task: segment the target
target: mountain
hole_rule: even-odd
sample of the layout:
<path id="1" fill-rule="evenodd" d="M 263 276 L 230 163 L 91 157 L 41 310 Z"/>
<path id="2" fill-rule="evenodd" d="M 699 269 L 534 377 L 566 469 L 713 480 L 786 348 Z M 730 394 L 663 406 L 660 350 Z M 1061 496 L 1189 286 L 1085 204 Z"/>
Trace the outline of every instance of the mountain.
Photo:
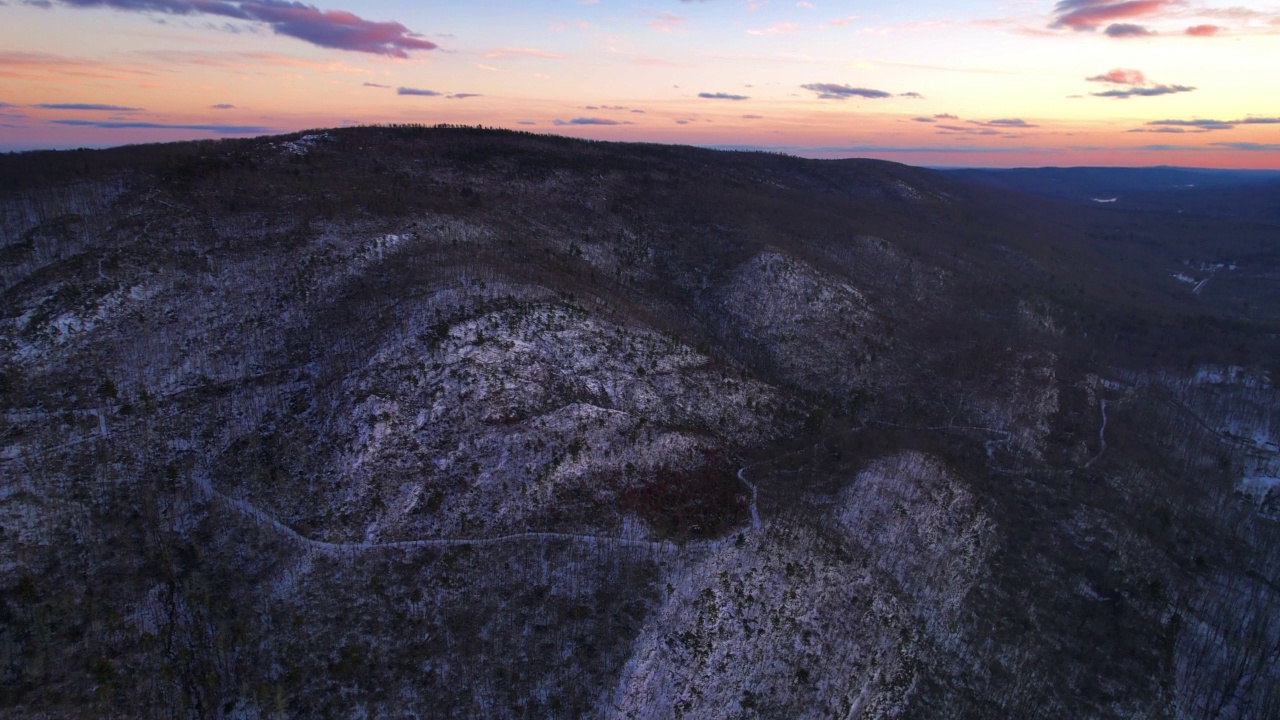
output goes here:
<path id="1" fill-rule="evenodd" d="M 949 175 L 1005 189 L 1065 199 L 1090 200 L 1103 196 L 1160 192 L 1183 192 L 1201 188 L 1246 188 L 1269 185 L 1273 191 L 1280 182 L 1280 170 L 1222 170 L 1160 166 L 1139 168 L 1083 167 L 1056 168 L 966 169 L 946 171 Z"/>
<path id="2" fill-rule="evenodd" d="M 949 175 L 1011 192 L 1031 194 L 1070 202 L 1114 204 L 1127 210 L 1139 209 L 1165 213 L 1189 213 L 1225 219 L 1262 221 L 1269 224 L 1280 222 L 1280 170 L 1224 170 L 1166 167 L 1136 168 L 1079 168 L 1025 168 L 1002 170 L 972 169 L 948 171 Z"/>
<path id="3" fill-rule="evenodd" d="M 1260 718 L 1280 715 L 1280 405 L 1273 383 L 1280 356 L 1279 224 L 1266 200 L 1244 215 L 1083 202 L 997 186 L 978 177 L 865 160 L 819 161 L 769 154 L 607 143 L 472 128 L 377 127 L 321 130 L 281 137 L 0 156 L 0 704 L 6 717 L 425 717 Z"/>

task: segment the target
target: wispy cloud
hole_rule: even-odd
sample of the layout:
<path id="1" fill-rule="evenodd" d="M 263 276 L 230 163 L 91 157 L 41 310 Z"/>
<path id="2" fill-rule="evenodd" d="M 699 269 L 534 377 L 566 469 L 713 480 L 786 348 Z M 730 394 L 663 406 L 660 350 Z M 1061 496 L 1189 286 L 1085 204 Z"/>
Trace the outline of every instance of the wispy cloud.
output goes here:
<path id="1" fill-rule="evenodd" d="M 936 123 L 936 119 L 931 117 L 917 117 L 911 119 L 916 122 L 927 123 Z"/>
<path id="2" fill-rule="evenodd" d="M 1060 0 L 1054 6 L 1055 20 L 1049 27 L 1085 31 L 1096 30 L 1099 26 L 1116 21 L 1156 15 L 1172 4 L 1173 0 Z"/>
<path id="3" fill-rule="evenodd" d="M 1209 148 L 1198 146 L 1162 144 L 1149 144 L 1145 145 L 1135 146 L 1129 149 L 1144 151 L 1159 152 L 1180 151 L 1203 151 Z"/>
<path id="4" fill-rule="evenodd" d="M 377 88 L 384 89 L 388 89 L 391 87 L 388 85 L 370 82 L 365 82 L 361 85 L 364 87 Z"/>
<path id="5" fill-rule="evenodd" d="M 246 135 L 259 135 L 273 132 L 272 128 L 261 126 L 212 124 L 172 124 L 149 122 L 98 121 L 74 119 L 58 119 L 49 121 L 53 124 L 78 127 L 90 127 L 104 129 L 140 129 L 197 131 L 221 134 Z"/>
<path id="6" fill-rule="evenodd" d="M 139 112 L 143 108 L 129 107 L 106 104 L 74 103 L 50 103 L 46 104 L 37 104 L 32 106 L 37 108 L 54 110 L 87 111 L 128 112 Z"/>
<path id="7" fill-rule="evenodd" d="M 422 89 L 405 87 L 401 87 L 396 90 L 397 95 L 406 96 L 433 97 L 443 97 L 447 99 L 466 99 L 476 97 L 482 97 L 482 95 L 474 93 L 444 93 L 427 89 Z"/>
<path id="8" fill-rule="evenodd" d="M 549 27 L 550 30 L 554 32 L 562 32 L 570 28 L 576 28 L 582 30 L 586 30 L 591 29 L 591 25 L 584 21 L 562 21 L 560 22 L 552 23 Z"/>
<path id="9" fill-rule="evenodd" d="M 956 124 L 934 124 L 935 132 L 941 135 L 996 136 L 1017 137 L 1009 134 L 1014 131 L 1039 128 L 1039 126 L 1019 118 L 999 118 L 987 121 L 967 120 L 964 125 Z M 935 119 L 954 121 L 959 120 L 956 116 L 948 114 L 936 115 L 932 119 L 926 118 L 916 118 L 920 122 L 931 122 Z"/>
<path id="10" fill-rule="evenodd" d="M 1280 117 L 1249 117 L 1241 119 L 1224 121 L 1215 119 L 1194 119 L 1190 120 L 1174 119 L 1151 121 L 1145 125 L 1155 127 L 1166 127 L 1191 128 L 1205 130 L 1229 130 L 1238 125 L 1280 124 Z"/>
<path id="11" fill-rule="evenodd" d="M 1217 142 L 1210 145 L 1233 150 L 1248 151 L 1280 151 L 1280 143 L 1263 143 L 1241 142 Z"/>
<path id="12" fill-rule="evenodd" d="M 235 109 L 236 105 L 225 103 L 220 103 L 209 106 L 209 109 L 220 110 L 224 110 Z"/>
<path id="13" fill-rule="evenodd" d="M 891 93 L 880 90 L 864 88 L 859 88 L 833 83 L 812 83 L 800 86 L 804 89 L 817 93 L 819 98 L 842 100 L 852 97 L 858 97 L 870 99 L 877 99 L 891 97 Z"/>
<path id="14" fill-rule="evenodd" d="M 786 34 L 790 34 L 800 30 L 801 26 L 795 23 L 787 22 L 779 23 L 766 28 L 752 29 L 746 30 L 746 34 L 760 36 L 769 36 Z"/>
<path id="15" fill-rule="evenodd" d="M 521 56 L 534 57 L 546 59 L 563 59 L 563 55 L 535 48 L 499 48 L 483 54 L 487 58 L 496 58 L 508 56 Z"/>
<path id="16" fill-rule="evenodd" d="M 939 145 L 918 146 L 902 145 L 875 145 L 871 144 L 840 146 L 794 146 L 737 144 L 733 145 L 723 144 L 707 146 L 713 149 L 736 151 L 763 151 L 782 152 L 794 154 L 808 153 L 823 154 L 944 154 L 948 153 L 983 154 L 1018 153 L 1040 151 L 1044 148 L 1023 145 L 1019 146 Z"/>
<path id="17" fill-rule="evenodd" d="M 698 98 L 720 100 L 741 101 L 750 99 L 749 96 L 739 95 L 720 92 L 713 93 L 707 92 L 702 92 L 698 94 Z"/>
<path id="18" fill-rule="evenodd" d="M 914 99 L 924 99 L 923 95 L 917 92 L 910 92 L 900 93 L 899 97 Z"/>
<path id="19" fill-rule="evenodd" d="M 1169 120 L 1149 121 L 1146 125 L 1156 127 L 1192 128 L 1203 130 L 1229 130 L 1235 128 L 1233 123 L 1216 120 L 1204 119 L 1206 120 Z"/>
<path id="20" fill-rule="evenodd" d="M 1148 97 L 1196 91 L 1195 87 L 1179 85 L 1169 85 L 1157 84 L 1147 87 L 1132 87 L 1125 89 L 1113 89 L 1101 92 L 1091 93 L 1089 94 L 1096 97 L 1123 99 L 1133 97 Z"/>
<path id="21" fill-rule="evenodd" d="M 601 126 L 608 126 L 625 125 L 634 124 L 629 121 L 619 121 L 606 118 L 584 117 L 567 120 L 554 120 L 553 124 L 559 126 L 571 126 L 575 125 L 582 126 L 588 126 L 592 125 Z"/>
<path id="22" fill-rule="evenodd" d="M 1247 152 L 1275 152 L 1280 151 L 1280 143 L 1228 142 L 1215 142 L 1204 146 L 1190 145 L 1155 144 L 1138 146 L 1130 149 L 1161 152 L 1170 151 L 1210 151 L 1216 149 Z"/>
<path id="23" fill-rule="evenodd" d="M 1004 118 L 987 121 L 968 121 L 971 123 L 984 126 L 994 127 L 1017 128 L 1035 128 L 1039 126 L 1018 118 Z"/>
<path id="24" fill-rule="evenodd" d="M 320 47 L 403 58 L 407 58 L 410 52 L 437 49 L 437 45 L 399 23 L 370 21 L 344 10 L 321 10 L 314 6 L 286 0 L 60 0 L 61 5 L 78 8 L 104 7 L 124 11 L 178 15 L 212 15 L 265 24 L 277 34 L 301 40 Z"/>
<path id="25" fill-rule="evenodd" d="M 664 11 L 654 15 L 652 20 L 648 23 L 648 27 L 666 33 L 674 33 L 683 29 L 683 25 L 687 18 L 683 16 L 677 15 L 669 11 Z"/>
<path id="26" fill-rule="evenodd" d="M 988 128 L 953 125 L 935 125 L 937 134 L 957 134 L 970 135 L 993 136 L 1002 134 L 1005 131 Z"/>

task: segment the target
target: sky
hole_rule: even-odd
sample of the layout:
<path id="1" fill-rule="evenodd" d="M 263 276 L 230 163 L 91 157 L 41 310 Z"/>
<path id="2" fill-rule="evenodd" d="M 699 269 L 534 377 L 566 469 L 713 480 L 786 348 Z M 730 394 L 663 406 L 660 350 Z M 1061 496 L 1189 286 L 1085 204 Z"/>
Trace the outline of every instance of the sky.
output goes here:
<path id="1" fill-rule="evenodd" d="M 839 2 L 828 0 L 472 0 L 466 3 L 332 0 L 319 5 L 282 0 L 0 0 L 0 150 L 110 146 L 130 143 L 260 135 L 326 127 L 382 123 L 450 123 L 491 126 L 588 138 L 766 150 L 820 158 L 873 157 L 926 166 L 1180 166 L 1280 169 L 1280 0 L 1135 0 Z"/>

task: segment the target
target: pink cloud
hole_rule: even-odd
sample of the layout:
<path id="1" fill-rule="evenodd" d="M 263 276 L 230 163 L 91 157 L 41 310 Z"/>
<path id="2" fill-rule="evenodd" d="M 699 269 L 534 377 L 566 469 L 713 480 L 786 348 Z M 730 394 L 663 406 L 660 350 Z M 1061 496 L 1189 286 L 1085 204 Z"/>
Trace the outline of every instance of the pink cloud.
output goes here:
<path id="1" fill-rule="evenodd" d="M 844 17 L 838 18 L 829 21 L 824 27 L 844 27 L 849 25 L 859 19 L 859 16 L 848 16 Z"/>
<path id="2" fill-rule="evenodd" d="M 1204 37 L 1213 36 L 1223 29 L 1219 26 L 1210 24 L 1203 24 L 1186 28 L 1185 34 L 1196 37 Z"/>
<path id="3" fill-rule="evenodd" d="M 497 58 L 512 55 L 534 57 L 548 59 L 563 59 L 562 55 L 557 54 L 535 48 L 499 48 L 484 54 L 485 58 Z"/>
<path id="4" fill-rule="evenodd" d="M 564 21 L 551 24 L 549 27 L 553 32 L 561 32 L 570 28 L 575 28 L 583 30 L 587 30 L 591 28 L 590 24 L 584 21 Z"/>
<path id="5" fill-rule="evenodd" d="M 1060 0 L 1055 6 L 1056 19 L 1050 26 L 1056 28 L 1066 28 L 1074 30 L 1096 30 L 1100 25 L 1114 21 L 1142 17 L 1157 14 L 1171 4 L 1171 0 L 1123 0 L 1119 2 L 1112 0 Z"/>
<path id="6" fill-rule="evenodd" d="M 674 33 L 683 29 L 683 24 L 687 18 L 667 11 L 663 11 L 655 16 L 655 19 L 648 23 L 648 27 L 666 33 Z"/>
<path id="7" fill-rule="evenodd" d="M 1110 71 L 1104 74 L 1086 78 L 1089 81 L 1140 86 L 1145 85 L 1147 81 L 1145 75 L 1140 70 L 1117 68 Z"/>
<path id="8" fill-rule="evenodd" d="M 787 34 L 795 32 L 799 30 L 800 26 L 794 23 L 785 22 L 761 29 L 749 29 L 745 32 L 750 35 L 765 36 Z"/>

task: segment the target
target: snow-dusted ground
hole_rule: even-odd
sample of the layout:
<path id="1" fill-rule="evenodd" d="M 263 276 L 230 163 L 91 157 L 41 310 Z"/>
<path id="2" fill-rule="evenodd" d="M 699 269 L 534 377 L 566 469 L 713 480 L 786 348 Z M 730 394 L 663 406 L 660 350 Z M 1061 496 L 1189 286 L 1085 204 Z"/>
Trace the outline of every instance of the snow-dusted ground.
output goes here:
<path id="1" fill-rule="evenodd" d="M 317 133 L 304 135 L 293 141 L 283 141 L 278 144 L 286 153 L 298 156 L 302 156 L 307 154 L 314 149 L 317 143 L 330 139 L 329 133 Z"/>
<path id="2" fill-rule="evenodd" d="M 724 298 L 724 307 L 753 338 L 769 349 L 775 360 L 789 377 L 802 386 L 852 388 L 865 381 L 863 368 L 870 360 L 864 338 L 883 338 L 882 323 L 876 316 L 867 297 L 850 283 L 827 276 L 803 261 L 777 252 L 766 252 L 755 256 L 739 268 Z"/>
<path id="3" fill-rule="evenodd" d="M 767 707 L 780 716 L 800 718 L 843 717 L 856 707 L 873 717 L 891 717 L 905 706 L 917 679 L 946 647 L 955 644 L 954 627 L 968 588 L 979 579 L 985 550 L 994 527 L 961 484 L 931 457 L 911 452 L 877 461 L 853 479 L 832 507 L 809 524 L 764 523 L 762 530 L 722 547 L 673 577 L 665 604 L 640 635 L 619 681 L 601 709 L 610 718 L 736 718 Z"/>
<path id="4" fill-rule="evenodd" d="M 337 451 L 316 461 L 317 478 L 306 485 L 322 492 L 317 508 L 337 506 L 363 518 L 361 536 L 368 540 L 447 535 L 523 530 L 574 496 L 596 506 L 591 527 L 612 524 L 609 510 L 618 495 L 643 483 L 659 466 L 696 468 L 713 437 L 744 444 L 758 437 L 778 402 L 770 388 L 709 367 L 707 358 L 651 331 L 619 326 L 571 309 L 531 302 L 456 321 L 441 335 L 433 323 L 411 319 L 400 337 L 371 354 L 364 366 L 345 379 L 334 400 L 314 406 L 312 422 L 323 428 L 322 445 Z M 292 490 L 245 487 L 243 491 L 293 516 L 320 498 Z"/>
<path id="5" fill-rule="evenodd" d="M 1242 478 L 1240 486 L 1241 491 L 1247 494 L 1257 496 L 1265 496 L 1280 487 L 1280 476 L 1254 476 Z"/>

